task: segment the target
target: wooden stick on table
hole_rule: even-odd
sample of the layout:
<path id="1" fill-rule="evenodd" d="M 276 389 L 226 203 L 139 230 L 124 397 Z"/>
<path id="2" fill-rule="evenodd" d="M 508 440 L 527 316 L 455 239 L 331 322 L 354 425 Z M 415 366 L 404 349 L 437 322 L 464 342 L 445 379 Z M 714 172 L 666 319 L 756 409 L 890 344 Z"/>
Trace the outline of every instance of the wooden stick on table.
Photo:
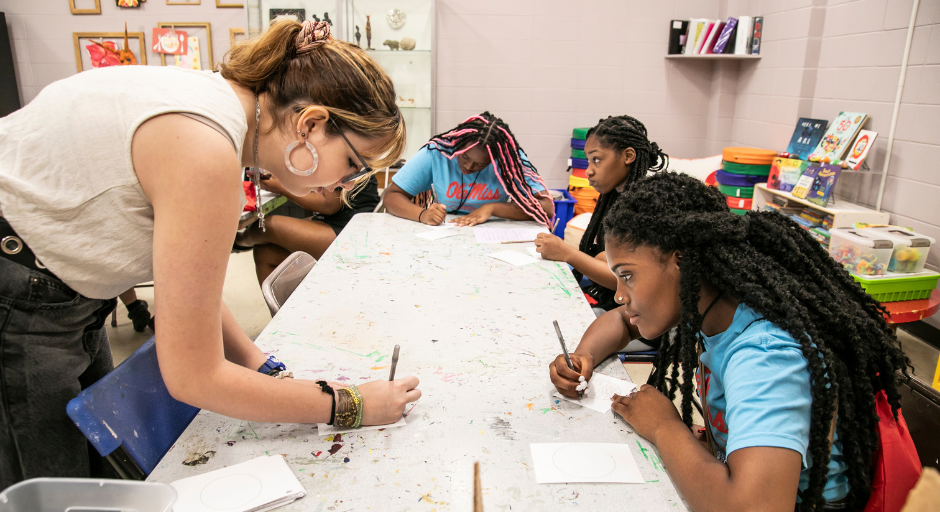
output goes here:
<path id="1" fill-rule="evenodd" d="M 483 512 L 482 495 L 480 477 L 480 471 L 479 462 L 474 462 L 474 499 L 473 512 Z"/>

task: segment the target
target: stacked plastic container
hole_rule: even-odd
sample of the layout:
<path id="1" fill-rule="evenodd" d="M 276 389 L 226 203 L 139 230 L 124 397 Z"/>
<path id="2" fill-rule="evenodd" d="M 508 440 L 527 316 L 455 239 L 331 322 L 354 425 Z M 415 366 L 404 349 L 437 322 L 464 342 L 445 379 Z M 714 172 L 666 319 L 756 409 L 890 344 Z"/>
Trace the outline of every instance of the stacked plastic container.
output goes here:
<path id="1" fill-rule="evenodd" d="M 719 189 L 727 198 L 727 203 L 732 212 L 739 215 L 744 215 L 752 206 L 752 201 L 755 185 L 759 183 L 766 183 L 773 160 L 777 155 L 776 151 L 754 148 L 728 147 L 723 150 L 722 168 L 716 172 L 715 178 Z"/>
<path id="2" fill-rule="evenodd" d="M 586 171 L 588 167 L 588 162 L 585 152 L 585 144 L 589 128 L 573 128 L 571 143 L 571 157 L 568 162 L 572 169 L 568 191 L 577 202 L 574 208 L 575 215 L 594 211 L 599 193 L 590 185 L 586 176 Z"/>
<path id="3" fill-rule="evenodd" d="M 935 242 L 933 238 L 894 226 L 864 228 L 837 228 L 830 230 L 831 240 L 829 248 L 830 255 L 845 268 L 870 296 L 881 302 L 893 302 L 926 299 L 937 286 L 940 274 L 923 268 L 931 246 Z"/>

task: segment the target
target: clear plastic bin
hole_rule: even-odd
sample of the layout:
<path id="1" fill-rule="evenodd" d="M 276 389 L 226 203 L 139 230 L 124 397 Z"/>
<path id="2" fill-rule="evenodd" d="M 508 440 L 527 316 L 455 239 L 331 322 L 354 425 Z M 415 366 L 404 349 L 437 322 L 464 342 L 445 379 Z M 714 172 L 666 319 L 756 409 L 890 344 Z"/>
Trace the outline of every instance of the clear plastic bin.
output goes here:
<path id="1" fill-rule="evenodd" d="M 894 243 L 894 247 L 888 270 L 892 272 L 907 273 L 914 273 L 922 271 L 930 249 L 935 240 L 931 237 L 898 227 L 892 226 L 867 228 L 861 231 L 870 233 L 874 236 L 888 238 Z"/>
<path id="2" fill-rule="evenodd" d="M 894 245 L 890 239 L 869 233 L 865 234 L 862 229 L 848 228 L 837 228 L 830 230 L 830 238 L 829 253 L 835 260 L 843 265 L 850 273 L 858 275 L 883 275 L 887 272 Z"/>
<path id="3" fill-rule="evenodd" d="M 177 498 L 177 493 L 171 486 L 162 483 L 101 479 L 37 478 L 17 483 L 0 493 L 0 512 L 67 512 L 84 511 L 107 512 L 170 512 Z"/>

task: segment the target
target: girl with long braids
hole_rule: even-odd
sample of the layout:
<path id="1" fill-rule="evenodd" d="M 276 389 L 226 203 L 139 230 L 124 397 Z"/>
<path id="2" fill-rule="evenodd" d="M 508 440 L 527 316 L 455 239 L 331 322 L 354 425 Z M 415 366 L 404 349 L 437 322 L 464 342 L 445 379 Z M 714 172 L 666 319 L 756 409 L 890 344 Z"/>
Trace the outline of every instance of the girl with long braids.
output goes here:
<path id="1" fill-rule="evenodd" d="M 598 312 L 608 311 L 617 307 L 614 298 L 616 279 L 607 266 L 602 225 L 608 211 L 627 185 L 645 176 L 650 172 L 660 171 L 668 165 L 668 157 L 656 143 L 648 140 L 646 127 L 638 120 L 626 114 L 600 120 L 588 133 L 585 146 L 585 151 L 589 164 L 586 174 L 590 184 L 601 194 L 591 219 L 577 250 L 553 234 L 540 234 L 534 243 L 544 259 L 565 262 L 572 266 L 577 280 L 585 276 L 593 282 L 585 288 L 585 293 L 597 301 Z M 638 349 L 650 348 L 637 342 Z"/>
<path id="2" fill-rule="evenodd" d="M 693 510 L 783 510 L 863 509 L 871 491 L 873 453 L 879 448 L 877 402 L 887 401 L 896 419 L 899 412 L 899 372 L 906 376 L 908 364 L 884 318 L 885 309 L 871 297 L 798 224 L 775 212 L 750 212 L 742 218 L 730 213 L 720 192 L 689 176 L 662 172 L 631 185 L 606 216 L 604 227 L 608 264 L 617 279 L 616 301 L 622 306 L 599 317 L 589 328 L 571 358 L 576 371 L 568 370 L 562 355 L 550 364 L 550 378 L 561 393 L 575 397 L 579 375 L 590 379 L 594 365 L 638 337 L 654 338 L 678 327 L 672 339 L 659 351 L 652 380 L 632 395 L 612 397 L 614 411 L 656 446 L 677 488 Z M 708 448 L 690 432 L 695 379 L 702 399 Z M 681 392 L 681 415 L 671 400 Z"/>
<path id="3" fill-rule="evenodd" d="M 393 178 L 384 200 L 387 210 L 397 216 L 435 226 L 444 222 L 447 213 L 468 213 L 452 221 L 459 226 L 472 226 L 484 222 L 491 216 L 514 220 L 534 220 L 551 229 L 554 215 L 554 203 L 547 193 L 545 184 L 504 121 L 488 112 L 469 118 L 450 131 L 433 137 Z M 427 209 L 413 203 L 414 197 L 432 188 L 437 198 Z"/>

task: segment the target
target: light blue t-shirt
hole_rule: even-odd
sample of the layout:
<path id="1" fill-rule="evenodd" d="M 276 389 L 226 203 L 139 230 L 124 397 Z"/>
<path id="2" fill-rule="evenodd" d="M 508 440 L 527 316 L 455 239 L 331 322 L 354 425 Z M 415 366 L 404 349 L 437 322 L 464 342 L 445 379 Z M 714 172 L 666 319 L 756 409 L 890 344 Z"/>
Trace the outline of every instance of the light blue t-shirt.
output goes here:
<path id="1" fill-rule="evenodd" d="M 409 194 L 413 196 L 428 190 L 434 186 L 438 201 L 445 205 L 448 212 L 457 211 L 468 213 L 473 211 L 484 204 L 496 202 L 509 202 L 509 197 L 496 174 L 495 167 L 492 163 L 479 172 L 471 175 L 464 175 L 460 170 L 457 157 L 450 159 L 444 154 L 425 145 L 393 176 L 392 181 Z M 544 185 L 526 175 L 526 182 L 536 192 L 545 190 Z M 524 151 L 518 150 L 522 162 L 529 163 Z"/>
<path id="2" fill-rule="evenodd" d="M 807 457 L 811 420 L 811 376 L 799 343 L 788 332 L 763 318 L 743 303 L 738 306 L 732 323 L 727 330 L 712 337 L 703 335 L 705 350 L 700 357 L 704 367 L 709 421 L 719 457 L 723 462 L 735 450 L 750 447 L 779 447 L 797 451 L 802 457 L 803 468 L 800 477 L 799 489 L 804 492 L 808 485 L 811 462 Z M 849 490 L 841 443 L 836 435 L 832 448 L 824 497 L 828 501 L 836 501 L 846 496 Z M 697 375 L 700 397 L 702 393 L 702 379 Z"/>

